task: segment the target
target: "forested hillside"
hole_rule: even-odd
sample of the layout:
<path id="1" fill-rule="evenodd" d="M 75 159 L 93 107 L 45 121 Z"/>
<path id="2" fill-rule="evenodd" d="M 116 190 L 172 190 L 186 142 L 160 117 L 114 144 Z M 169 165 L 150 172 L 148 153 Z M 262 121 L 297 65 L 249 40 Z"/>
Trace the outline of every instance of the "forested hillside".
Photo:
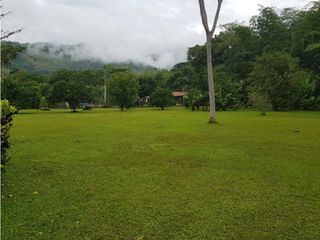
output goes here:
<path id="1" fill-rule="evenodd" d="M 22 44 L 14 42 L 5 42 L 2 44 L 6 45 L 6 44 L 24 48 L 24 51 L 20 52 L 13 60 L 10 67 L 14 70 L 24 70 L 30 73 L 35 73 L 44 75 L 48 75 L 60 69 L 77 70 L 81 70 L 88 69 L 93 70 L 102 69 L 106 63 L 99 59 L 87 57 L 84 52 L 84 46 L 80 44 L 76 45 L 45 43 Z M 125 63 L 119 63 L 107 62 L 108 64 L 112 64 L 118 67 L 124 67 L 129 68 L 135 71 L 141 71 L 146 68 L 151 68 L 140 63 L 135 63 L 131 62 Z"/>
<path id="2" fill-rule="evenodd" d="M 310 3 L 305 9 L 299 10 L 292 8 L 280 9 L 269 7 L 260 7 L 258 16 L 253 16 L 248 25 L 232 23 L 221 26 L 222 31 L 213 38 L 213 66 L 217 108 L 221 110 L 253 107 L 280 111 L 296 109 L 309 110 L 320 110 L 320 1 Z M 198 109 L 201 105 L 206 109 L 208 102 L 206 51 L 206 45 L 197 45 L 188 49 L 186 62 L 178 63 L 169 70 L 160 70 L 140 64 L 127 63 L 123 64 L 109 64 L 106 76 L 103 69 L 104 63 L 97 59 L 86 59 L 82 57 L 74 57 L 81 55 L 81 45 L 58 45 L 43 43 L 22 45 L 17 43 L 13 44 L 5 43 L 2 49 L 2 67 L 11 69 L 11 73 L 3 78 L 2 96 L 14 102 L 18 108 L 38 108 L 41 99 L 48 100 L 54 84 L 71 81 L 86 87 L 91 94 L 86 101 L 94 103 L 103 103 L 107 97 L 103 98 L 105 82 L 110 76 L 114 69 L 124 68 L 133 72 L 139 84 L 138 98 L 143 99 L 153 94 L 157 88 L 164 88 L 173 91 L 181 91 L 189 93 L 184 98 L 184 104 L 192 109 Z"/>

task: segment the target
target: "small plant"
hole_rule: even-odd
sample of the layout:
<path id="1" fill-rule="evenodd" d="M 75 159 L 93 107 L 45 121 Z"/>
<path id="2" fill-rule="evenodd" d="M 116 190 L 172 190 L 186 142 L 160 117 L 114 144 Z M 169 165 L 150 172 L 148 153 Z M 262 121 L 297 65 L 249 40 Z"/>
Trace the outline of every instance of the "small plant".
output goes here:
<path id="1" fill-rule="evenodd" d="M 40 98 L 40 110 L 46 111 L 50 111 L 47 99 L 43 96 L 41 97 Z"/>
<path id="2" fill-rule="evenodd" d="M 13 114 L 17 111 L 15 107 L 11 105 L 10 105 L 9 101 L 5 99 L 6 100 L 1 100 L 1 168 L 2 170 L 4 165 L 8 160 L 7 152 L 10 147 L 10 129 L 12 125 L 12 118 Z"/>

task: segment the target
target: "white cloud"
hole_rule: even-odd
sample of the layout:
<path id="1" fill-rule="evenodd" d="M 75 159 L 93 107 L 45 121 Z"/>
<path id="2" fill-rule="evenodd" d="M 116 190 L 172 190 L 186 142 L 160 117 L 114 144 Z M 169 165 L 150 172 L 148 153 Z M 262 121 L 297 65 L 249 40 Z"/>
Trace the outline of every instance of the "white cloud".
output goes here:
<path id="1" fill-rule="evenodd" d="M 24 31 L 13 36 L 10 40 L 24 42 L 50 42 L 74 44 L 83 43 L 86 47 L 87 51 L 85 55 L 89 57 L 97 57 L 107 61 L 123 61 L 130 60 L 139 61 L 161 67 L 169 67 L 178 62 L 185 60 L 187 48 L 204 42 L 205 38 L 199 14 L 198 4 L 197 0 L 116 0 L 6 0 L 4 9 L 13 9 L 14 13 L 4 19 L 3 25 L 4 29 L 16 29 L 24 26 Z M 275 0 L 250 0 L 245 1 L 225 0 L 219 24 L 237 21 L 240 22 L 247 22 L 251 16 L 257 13 L 258 4 L 266 6 L 287 7 L 291 6 L 302 7 L 310 1 L 304 0 L 285 0 L 280 2 Z M 207 4 L 208 15 L 212 22 L 216 1 L 210 0 Z M 154 58 L 149 56 L 159 56 Z"/>

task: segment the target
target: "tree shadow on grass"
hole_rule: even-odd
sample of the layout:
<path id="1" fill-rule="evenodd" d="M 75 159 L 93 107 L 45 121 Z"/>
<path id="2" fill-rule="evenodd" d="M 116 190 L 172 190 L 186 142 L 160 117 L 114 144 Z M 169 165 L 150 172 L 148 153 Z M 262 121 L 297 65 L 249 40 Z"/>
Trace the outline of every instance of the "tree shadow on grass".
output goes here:
<path id="1" fill-rule="evenodd" d="M 171 109 L 169 108 L 163 108 L 165 109 L 157 108 L 148 108 L 149 110 L 156 111 L 168 111 Z"/>
<path id="2" fill-rule="evenodd" d="M 55 109 L 52 110 L 54 111 L 49 111 L 33 110 L 21 110 L 17 113 L 15 114 L 20 115 L 28 115 L 45 114 L 58 114 L 62 113 L 60 114 L 67 113 L 83 113 L 88 111 L 78 111 L 74 112 L 71 110 Z"/>
<path id="3" fill-rule="evenodd" d="M 20 115 L 32 115 L 44 113 L 40 111 L 33 111 L 27 112 L 19 111 L 19 112 L 15 114 Z M 45 112 L 48 113 L 50 112 Z"/>

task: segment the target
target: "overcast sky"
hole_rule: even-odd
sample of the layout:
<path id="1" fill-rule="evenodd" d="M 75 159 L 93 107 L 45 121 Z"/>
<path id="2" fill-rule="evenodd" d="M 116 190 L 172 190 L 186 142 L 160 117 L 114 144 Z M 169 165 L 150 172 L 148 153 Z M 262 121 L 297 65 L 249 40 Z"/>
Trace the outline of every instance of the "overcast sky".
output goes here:
<path id="1" fill-rule="evenodd" d="M 204 44 L 205 37 L 199 13 L 198 0 L 4 0 L 4 10 L 14 10 L 13 14 L 4 19 L 2 27 L 11 30 L 23 27 L 24 31 L 11 37 L 9 40 L 23 42 L 48 42 L 70 44 L 84 43 L 85 47 L 84 53 L 90 57 L 96 57 L 106 61 L 120 61 L 133 60 L 160 67 L 169 67 L 178 62 L 185 60 L 187 48 L 197 44 Z M 279 8 L 290 7 L 303 8 L 310 0 L 224 0 L 219 24 L 234 22 L 248 22 L 251 16 L 257 14 L 258 4 L 265 6 L 275 6 Z M 207 10 L 212 20 L 217 0 L 207 0 Z"/>

